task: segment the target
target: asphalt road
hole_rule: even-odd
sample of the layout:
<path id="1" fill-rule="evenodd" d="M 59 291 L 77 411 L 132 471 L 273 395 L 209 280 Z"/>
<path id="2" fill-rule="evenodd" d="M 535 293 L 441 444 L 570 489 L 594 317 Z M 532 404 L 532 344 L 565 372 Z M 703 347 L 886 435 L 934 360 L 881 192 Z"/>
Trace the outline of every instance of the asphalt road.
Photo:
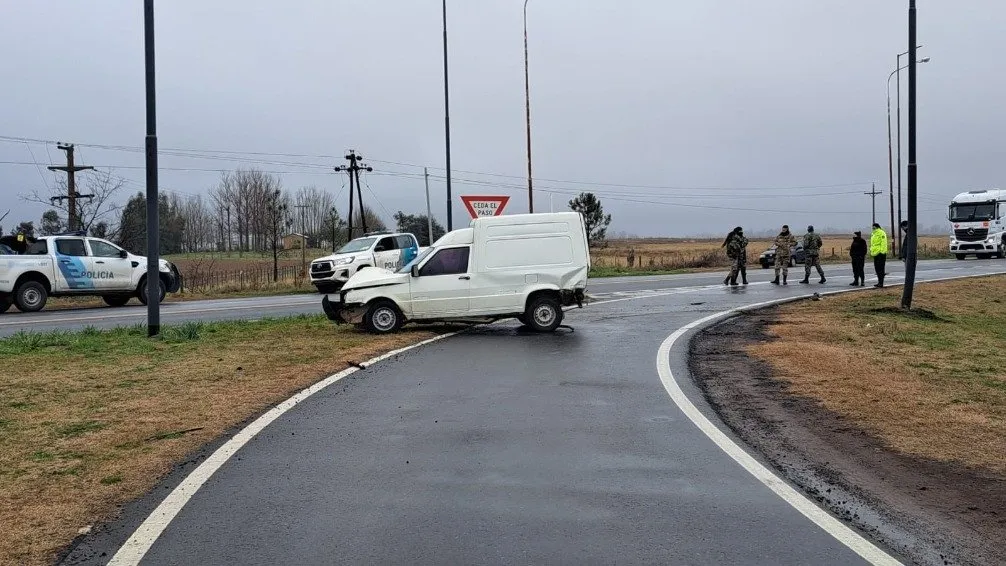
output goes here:
<path id="1" fill-rule="evenodd" d="M 484 326 L 375 364 L 298 403 L 252 439 L 197 490 L 146 552 L 141 564 L 530 563 L 583 564 L 857 564 L 864 560 L 742 468 L 695 426 L 668 396 L 654 363 L 662 342 L 682 326 L 724 309 L 815 291 L 849 288 L 848 267 L 828 266 L 829 284 L 771 286 L 768 271 L 749 271 L 752 286 L 724 288 L 721 273 L 592 281 L 589 289 L 598 302 L 566 316 L 574 331 L 540 336 L 521 332 L 514 323 Z M 66 564 L 104 564 L 192 466 L 187 466 L 166 480 L 161 489 L 125 509 L 121 519 L 82 541 L 66 559 Z M 919 280 L 1005 271 L 1006 262 L 947 262 L 922 263 Z M 669 364 L 691 401 L 716 424 L 717 420 L 687 379 L 686 340 L 670 350 Z M 174 319 L 237 316 L 222 304 L 216 312 L 180 304 Z M 269 307 L 272 314 L 318 311 L 299 297 L 260 299 L 274 305 L 291 300 L 289 307 Z M 27 316 L 35 324 L 89 324 L 62 313 Z M 238 300 L 244 319 L 263 304 Z M 893 262 L 888 282 L 899 282 L 900 262 Z"/>

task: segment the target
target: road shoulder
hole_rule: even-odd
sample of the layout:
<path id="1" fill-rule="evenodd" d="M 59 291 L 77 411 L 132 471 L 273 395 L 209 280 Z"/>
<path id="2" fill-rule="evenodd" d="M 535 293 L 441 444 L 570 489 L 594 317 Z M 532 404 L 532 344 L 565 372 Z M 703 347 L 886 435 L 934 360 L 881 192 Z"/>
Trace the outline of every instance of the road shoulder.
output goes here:
<path id="1" fill-rule="evenodd" d="M 777 309 L 772 308 L 736 317 L 697 333 L 690 346 L 690 373 L 706 398 L 727 425 L 750 446 L 765 456 L 779 471 L 840 518 L 894 550 L 922 564 L 987 564 L 1006 559 L 996 542 L 1006 538 L 1006 518 L 995 514 L 1005 500 L 1002 477 L 936 461 L 906 456 L 889 450 L 881 441 L 811 399 L 791 394 L 783 381 L 774 377 L 771 366 L 744 353 L 747 346 L 770 339 L 765 330 L 775 319 Z"/>

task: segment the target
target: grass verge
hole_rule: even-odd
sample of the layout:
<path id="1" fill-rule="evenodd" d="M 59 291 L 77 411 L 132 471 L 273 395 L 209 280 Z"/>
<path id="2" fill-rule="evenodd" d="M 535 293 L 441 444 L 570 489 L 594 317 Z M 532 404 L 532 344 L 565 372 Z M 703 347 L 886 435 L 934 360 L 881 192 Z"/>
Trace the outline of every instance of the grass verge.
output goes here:
<path id="1" fill-rule="evenodd" d="M 916 288 L 914 301 L 917 311 L 904 312 L 899 309 L 900 288 L 880 292 L 843 295 L 816 302 L 801 302 L 780 307 L 778 321 L 768 330 L 777 340 L 751 346 L 747 353 L 770 364 L 794 394 L 816 399 L 823 407 L 846 418 L 877 437 L 897 452 L 1006 475 L 1006 350 L 1002 347 L 1006 338 L 1006 276 L 923 284 Z"/>
<path id="2" fill-rule="evenodd" d="M 379 354 L 435 335 L 430 331 L 407 331 L 391 337 L 374 337 L 344 326 L 338 328 L 320 315 L 252 322 L 191 323 L 164 327 L 161 339 L 148 340 L 142 327 L 104 331 L 20 333 L 0 341 L 4 370 L 0 375 L 0 551 L 0 564 L 46 564 L 85 527 L 112 517 L 118 506 L 146 493 L 178 460 L 236 425 L 325 376 Z"/>

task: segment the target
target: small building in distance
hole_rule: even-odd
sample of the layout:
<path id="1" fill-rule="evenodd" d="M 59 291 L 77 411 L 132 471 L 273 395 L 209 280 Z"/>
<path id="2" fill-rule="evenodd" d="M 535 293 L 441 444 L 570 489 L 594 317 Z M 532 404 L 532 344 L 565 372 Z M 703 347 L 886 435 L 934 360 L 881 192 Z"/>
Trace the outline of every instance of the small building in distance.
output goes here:
<path id="1" fill-rule="evenodd" d="M 301 249 L 306 247 L 306 236 L 299 233 L 293 233 L 282 236 L 282 247 L 284 250 Z"/>

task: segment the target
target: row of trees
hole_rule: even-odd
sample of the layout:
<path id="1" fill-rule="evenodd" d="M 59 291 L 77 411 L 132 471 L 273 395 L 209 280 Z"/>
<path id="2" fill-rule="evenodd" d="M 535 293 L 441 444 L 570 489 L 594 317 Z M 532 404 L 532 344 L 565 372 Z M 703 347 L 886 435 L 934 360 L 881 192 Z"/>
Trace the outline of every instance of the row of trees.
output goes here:
<path id="1" fill-rule="evenodd" d="M 279 177 L 256 170 L 239 170 L 225 175 L 206 197 L 195 195 L 183 197 L 174 192 L 161 192 L 158 205 L 161 254 L 208 251 L 243 252 L 268 252 L 283 234 L 294 232 L 305 235 L 309 247 L 321 248 L 336 247 L 347 241 L 347 223 L 337 209 L 333 195 L 316 187 L 304 187 L 292 192 L 283 190 Z M 122 206 L 116 203 L 126 181 L 107 171 L 95 171 L 82 176 L 79 192 L 96 195 L 90 200 L 79 200 L 77 204 L 81 227 L 93 236 L 111 239 L 134 253 L 146 253 L 146 197 L 141 191 L 133 195 Z M 42 216 L 37 228 L 33 222 L 22 222 L 12 231 L 35 235 L 51 235 L 68 231 L 66 201 L 51 201 L 51 197 L 67 194 L 64 185 L 56 184 L 48 194 L 35 192 L 23 197 L 27 201 L 53 205 Z M 599 199 L 591 193 L 582 193 L 569 202 L 570 209 L 581 213 L 586 220 L 589 241 L 595 245 L 604 241 L 612 215 L 604 213 Z M 423 214 L 408 214 L 399 210 L 393 217 L 396 230 L 415 234 L 422 245 L 430 245 L 428 218 Z M 353 238 L 363 235 L 364 220 L 368 231 L 387 230 L 385 222 L 369 208 L 354 211 Z M 444 227 L 433 218 L 433 240 L 445 234 Z"/>

